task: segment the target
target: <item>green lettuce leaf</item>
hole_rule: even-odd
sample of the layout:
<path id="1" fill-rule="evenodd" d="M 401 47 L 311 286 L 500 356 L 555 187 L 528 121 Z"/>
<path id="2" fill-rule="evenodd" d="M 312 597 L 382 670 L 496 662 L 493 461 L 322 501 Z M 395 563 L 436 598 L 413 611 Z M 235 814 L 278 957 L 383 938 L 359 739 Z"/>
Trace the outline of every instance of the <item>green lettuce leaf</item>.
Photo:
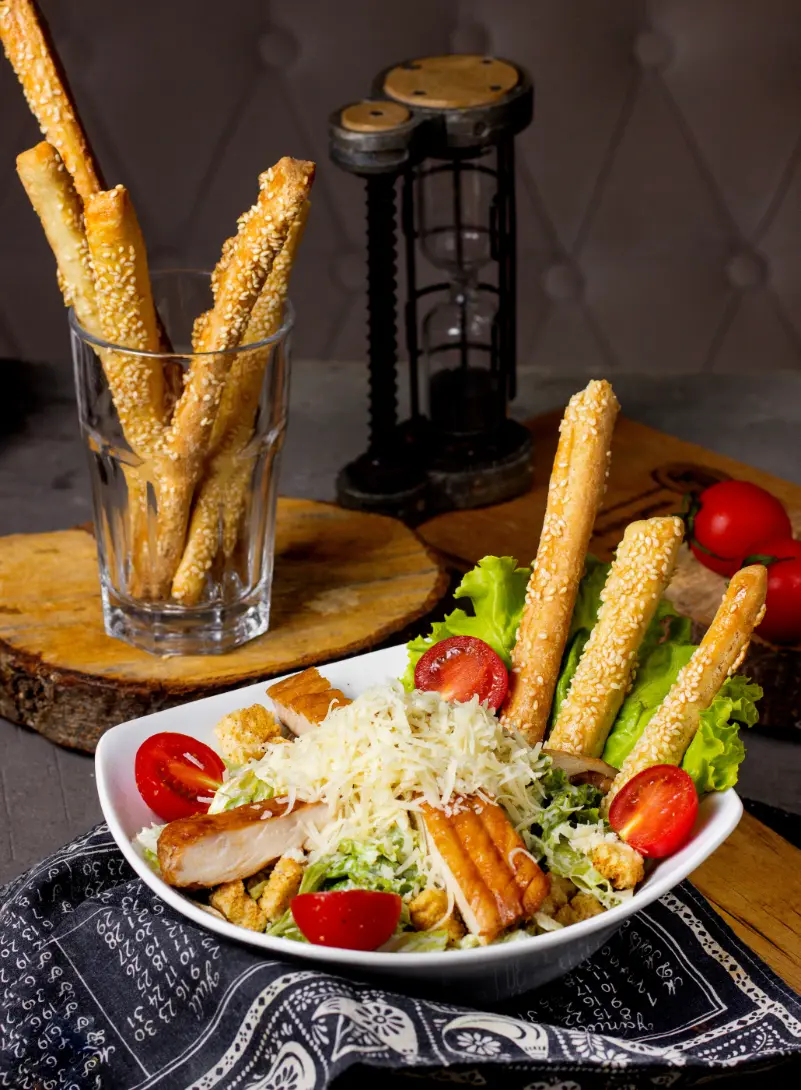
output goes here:
<path id="1" fill-rule="evenodd" d="M 306 868 L 298 893 L 338 890 L 361 889 L 396 893 L 405 898 L 411 897 L 422 889 L 425 882 L 415 867 L 403 866 L 406 836 L 402 830 L 396 827 L 385 838 L 360 842 L 346 839 L 339 844 L 336 851 Z M 290 906 L 282 917 L 267 930 L 267 934 L 306 942 L 295 923 Z M 408 908 L 403 904 L 397 934 L 410 926 Z"/>
<path id="2" fill-rule="evenodd" d="M 605 584 L 610 565 L 601 561 L 589 553 L 585 560 L 584 572 L 580 583 L 572 616 L 569 634 L 569 640 L 582 630 L 589 633 L 595 624 L 601 603 L 601 593 Z"/>
<path id="3" fill-rule="evenodd" d="M 554 694 L 550 717 L 550 724 L 553 725 L 569 690 L 580 659 L 590 634 L 590 630 L 582 629 L 577 631 L 567 646 L 567 650 L 563 657 L 559 676 Z"/>
<path id="4" fill-rule="evenodd" d="M 680 671 L 687 663 L 696 649 L 694 644 L 666 642 L 659 645 L 642 661 L 637 673 L 633 687 L 625 699 L 607 740 L 603 753 L 603 759 L 616 768 L 620 768 L 676 679 Z"/>
<path id="5" fill-rule="evenodd" d="M 530 573 L 530 568 L 518 568 L 515 558 L 489 556 L 483 558 L 476 567 L 466 574 L 454 594 L 457 599 L 468 599 L 472 605 L 472 614 L 458 608 L 446 616 L 444 621 L 434 623 L 430 635 L 415 638 L 408 645 L 408 666 L 401 681 L 408 692 L 414 688 L 414 670 L 419 659 L 425 651 L 436 643 L 451 636 L 466 635 L 481 638 L 498 653 L 507 666 L 511 666 L 511 653 L 525 600 L 525 593 Z"/>
<path id="6" fill-rule="evenodd" d="M 552 766 L 541 779 L 540 784 L 545 792 L 544 808 L 539 825 L 533 828 L 531 838 L 535 852 L 546 861 L 549 871 L 573 881 L 578 888 L 593 895 L 608 908 L 620 900 L 610 882 L 596 870 L 580 840 L 582 827 L 596 826 L 599 832 L 606 834 L 608 827 L 600 816 L 601 792 L 590 785 L 571 785 L 564 772 Z"/>
<path id="7" fill-rule="evenodd" d="M 685 755 L 681 766 L 692 778 L 700 795 L 712 790 L 723 790 L 736 784 L 739 766 L 744 758 L 745 750 L 739 735 L 739 726 L 752 726 L 758 719 L 757 701 L 763 695 L 761 687 L 740 674 L 725 681 L 717 697 L 701 716 L 698 730 Z M 694 644 L 666 642 L 657 646 L 643 662 L 631 691 L 625 700 L 605 746 L 602 759 L 619 769 L 696 648 Z"/>
<path id="8" fill-rule="evenodd" d="M 273 797 L 274 791 L 266 782 L 259 778 L 252 769 L 248 768 L 225 781 L 215 794 L 208 812 L 212 814 L 227 811 L 246 804 L 262 801 Z"/>
<path id="9" fill-rule="evenodd" d="M 399 933 L 387 942 L 381 949 L 386 952 L 417 953 L 440 952 L 446 950 L 449 938 L 448 932 L 440 930 L 422 932 L 410 931 Z"/>
<path id="10" fill-rule="evenodd" d="M 562 661 L 551 710 L 550 721 L 552 725 L 568 692 L 585 646 L 597 619 L 597 614 L 601 604 L 600 596 L 604 586 L 610 566 L 589 554 L 586 558 L 584 572 L 579 587 L 571 621 L 566 648 Z"/>
<path id="11" fill-rule="evenodd" d="M 715 790 L 724 790 L 737 784 L 739 766 L 744 758 L 745 750 L 738 732 L 739 725 L 751 726 L 757 721 L 758 713 L 755 702 L 763 696 L 762 688 L 739 674 L 726 681 L 710 707 L 701 715 L 699 728 L 684 757 L 682 766 L 693 779 L 699 793 Z"/>

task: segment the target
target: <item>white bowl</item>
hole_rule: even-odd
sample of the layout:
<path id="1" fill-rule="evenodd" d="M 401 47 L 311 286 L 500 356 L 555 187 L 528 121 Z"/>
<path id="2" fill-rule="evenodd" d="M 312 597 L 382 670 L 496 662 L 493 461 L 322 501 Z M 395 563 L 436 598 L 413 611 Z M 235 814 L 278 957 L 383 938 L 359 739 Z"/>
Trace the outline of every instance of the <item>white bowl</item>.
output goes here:
<path id="1" fill-rule="evenodd" d="M 665 894 L 693 872 L 734 830 L 742 813 L 742 804 L 733 789 L 702 799 L 696 828 L 690 842 L 679 852 L 656 865 L 633 897 L 622 905 L 583 922 L 523 941 L 462 951 L 423 954 L 362 952 L 303 944 L 246 930 L 214 917 L 157 876 L 130 843 L 142 827 L 159 820 L 144 803 L 135 784 L 134 761 L 137 748 L 147 737 L 164 730 L 184 733 L 214 746 L 214 726 L 224 714 L 256 702 L 269 703 L 262 682 L 115 726 L 102 736 L 96 754 L 97 787 L 104 816 L 122 853 L 141 879 L 167 904 L 194 923 L 227 938 L 284 957 L 303 959 L 321 968 L 363 978 L 379 978 L 407 989 L 459 989 L 463 1002 L 495 1001 L 540 986 L 570 970 L 599 948 L 619 928 L 623 921 Z M 353 698 L 367 687 L 400 676 L 406 665 L 405 645 L 330 664 L 321 671 L 334 686 Z"/>

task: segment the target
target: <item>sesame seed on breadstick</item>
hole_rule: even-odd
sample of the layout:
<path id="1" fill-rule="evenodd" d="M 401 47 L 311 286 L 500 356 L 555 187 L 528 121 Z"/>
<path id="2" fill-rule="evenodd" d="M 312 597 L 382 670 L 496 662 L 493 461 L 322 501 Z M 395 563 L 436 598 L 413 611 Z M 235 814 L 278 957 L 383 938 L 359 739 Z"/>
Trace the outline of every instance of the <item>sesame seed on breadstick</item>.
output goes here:
<path id="1" fill-rule="evenodd" d="M 697 730 L 702 712 L 710 706 L 727 677 L 737 670 L 746 653 L 753 631 L 763 617 L 767 583 L 767 569 L 761 565 L 751 565 L 740 570 L 732 578 L 714 618 L 701 643 L 679 675 L 621 767 L 604 802 L 605 812 L 622 787 L 639 772 L 658 764 L 679 765 Z"/>
<path id="2" fill-rule="evenodd" d="M 548 739 L 550 749 L 600 758 L 609 732 L 624 699 L 637 658 L 637 653 L 674 569 L 683 535 L 683 522 L 678 516 L 635 521 L 626 528 L 601 595 L 601 607 L 571 684 Z"/>
<path id="3" fill-rule="evenodd" d="M 507 727 L 517 729 L 532 745 L 543 740 L 593 526 L 606 487 L 612 434 L 619 406 L 609 382 L 592 380 L 585 389 L 571 398 L 560 426 L 560 437 L 551 475 L 546 510 L 538 550 L 527 589 L 525 605 L 513 652 L 510 690 L 500 718 Z"/>
<path id="4" fill-rule="evenodd" d="M 196 603 L 201 596 L 205 578 L 219 547 L 220 516 L 222 512 L 224 554 L 228 556 L 233 552 L 252 474 L 253 458 L 246 458 L 242 453 L 252 435 L 265 370 L 273 349 L 269 347 L 239 354 L 235 359 L 226 383 L 212 434 L 211 449 L 215 452 L 199 490 L 195 502 L 183 555 L 172 585 L 172 597 L 186 604 Z M 247 344 L 268 338 L 280 327 L 293 261 L 307 221 L 310 202 L 306 201 L 292 225 L 251 313 L 243 342 Z M 281 397 L 281 391 L 274 391 L 276 397 Z"/>
<path id="5" fill-rule="evenodd" d="M 104 337 L 114 345 L 142 352 L 159 352 L 161 337 L 152 295 L 145 245 L 133 205 L 126 188 L 119 185 L 113 189 L 93 194 L 85 204 L 85 228 L 94 272 L 96 298 Z M 118 352 L 108 353 L 107 374 L 122 427 L 135 452 L 144 457 L 163 449 L 165 439 L 164 378 L 160 360 Z"/>
<path id="6" fill-rule="evenodd" d="M 170 446 L 176 456 L 187 458 L 206 453 L 226 377 L 232 361 L 228 356 L 218 355 L 238 346 L 242 340 L 254 305 L 292 224 L 309 193 L 314 178 L 314 164 L 285 157 L 260 178 L 261 189 L 257 203 L 240 218 L 240 227 L 234 246 L 227 249 L 224 267 L 216 279 L 215 302 L 203 324 L 195 351 L 210 354 L 193 362 L 182 398 L 176 407 Z"/>
<path id="7" fill-rule="evenodd" d="M 57 262 L 58 277 L 65 304 L 73 307 L 81 326 L 94 336 L 104 337 L 96 296 L 89 248 L 84 230 L 81 200 L 57 151 L 47 141 L 17 156 L 17 171 L 34 209 L 39 217 Z M 136 596 L 141 592 L 142 580 L 147 568 L 147 487 L 136 466 L 122 465 L 128 491 L 128 508 L 130 549 L 129 591 Z M 99 348 L 98 352 L 115 404 L 127 404 L 127 394 L 118 382 L 125 371 L 121 360 L 113 353 Z"/>
<path id="8" fill-rule="evenodd" d="M 222 394 L 232 361 L 227 351 L 238 346 L 244 336 L 253 307 L 294 222 L 309 195 L 315 171 L 314 163 L 285 157 L 259 178 L 260 190 L 256 204 L 241 217 L 233 245 L 225 244 L 219 268 L 213 277 L 214 305 L 197 325 L 196 356 L 192 362 L 183 393 L 175 409 L 167 451 L 173 462 L 165 495 L 160 501 L 158 546 L 159 558 L 157 586 L 160 594 L 167 595 L 182 556 L 193 492 L 202 472 Z"/>
<path id="9" fill-rule="evenodd" d="M 60 285 L 66 306 L 73 306 L 80 325 L 98 338 L 103 336 L 97 305 L 89 251 L 83 224 L 83 211 L 80 198 L 57 150 L 48 141 L 44 141 L 17 156 L 16 165 L 18 174 L 33 207 L 39 218 L 56 260 Z"/>
<path id="10" fill-rule="evenodd" d="M 56 58 L 49 45 L 32 0 L 0 0 L 0 35 L 7 57 L 15 71 L 29 105 L 49 143 L 57 150 L 74 181 L 77 192 L 84 201 L 101 187 L 85 135 L 66 86 L 58 70 Z"/>

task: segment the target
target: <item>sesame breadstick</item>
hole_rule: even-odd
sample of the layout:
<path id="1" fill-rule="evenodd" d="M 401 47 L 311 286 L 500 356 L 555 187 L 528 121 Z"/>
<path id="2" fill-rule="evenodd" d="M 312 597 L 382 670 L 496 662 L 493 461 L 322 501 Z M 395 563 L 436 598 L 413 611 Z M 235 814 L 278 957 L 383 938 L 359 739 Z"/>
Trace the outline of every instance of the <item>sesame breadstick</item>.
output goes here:
<path id="1" fill-rule="evenodd" d="M 635 521 L 626 528 L 602 592 L 598 616 L 548 740 L 550 748 L 580 755 L 600 757 L 612 725 L 620 709 L 636 663 L 638 649 L 653 618 L 660 598 L 674 570 L 683 534 L 683 522 L 678 516 Z"/>
<path id="2" fill-rule="evenodd" d="M 81 326 L 94 336 L 104 337 L 96 297 L 89 249 L 84 230 L 81 201 L 72 180 L 55 148 L 44 141 L 17 157 L 17 171 L 34 209 L 39 217 L 57 262 L 58 277 L 65 304 L 73 307 Z M 141 575 L 146 569 L 146 482 L 141 479 L 136 467 L 126 465 L 122 467 L 128 490 L 129 535 L 131 542 L 129 589 L 135 595 L 141 584 Z M 113 385 L 122 370 L 120 361 L 113 353 L 99 349 L 98 353 L 115 400 L 124 400 L 120 390 Z"/>
<path id="3" fill-rule="evenodd" d="M 259 178 L 260 192 L 256 204 L 239 219 L 239 229 L 233 244 L 225 243 L 220 265 L 213 278 L 214 305 L 199 325 L 195 352 L 206 354 L 195 357 L 174 416 L 167 447 L 173 470 L 160 501 L 158 546 L 159 556 L 158 592 L 166 596 L 182 555 L 193 492 L 203 469 L 224 385 L 232 360 L 226 352 L 242 341 L 255 302 L 292 225 L 309 194 L 314 176 L 314 163 L 285 157 Z"/>
<path id="4" fill-rule="evenodd" d="M 268 347 L 241 354 L 235 359 L 223 392 L 219 411 L 212 434 L 211 447 L 215 452 L 196 499 L 183 556 L 172 584 L 172 596 L 185 604 L 194 604 L 201 596 L 205 576 L 218 552 L 220 516 L 222 511 L 224 552 L 227 557 L 233 552 L 251 478 L 254 457 L 244 458 L 242 452 L 252 436 L 265 369 L 273 350 Z M 307 219 L 310 202 L 306 201 L 293 224 L 253 309 L 244 338 L 245 344 L 269 338 L 280 326 L 292 265 Z"/>
<path id="5" fill-rule="evenodd" d="M 140 352 L 158 352 L 161 347 L 161 338 L 153 301 L 144 242 L 133 205 L 125 187 L 119 185 L 114 189 L 93 194 L 85 204 L 85 227 L 94 272 L 97 303 L 104 337 L 114 345 Z M 162 449 L 165 439 L 164 381 L 161 360 L 115 352 L 108 354 L 107 371 L 109 383 L 123 430 L 134 451 L 144 458 Z"/>
<path id="6" fill-rule="evenodd" d="M 243 353 L 235 358 L 222 395 L 218 415 L 212 432 L 211 449 L 216 450 L 238 430 L 247 441 L 251 434 L 265 371 L 273 349 L 269 348 Z M 301 207 L 274 262 L 273 266 L 255 303 L 242 341 L 244 345 L 261 341 L 270 337 L 280 328 L 296 253 L 302 239 L 311 205 L 307 199 Z"/>
<path id="7" fill-rule="evenodd" d="M 96 303 L 93 277 L 88 247 L 83 225 L 83 212 L 80 198 L 57 150 L 48 141 L 42 141 L 33 148 L 21 153 L 16 160 L 17 171 L 31 203 L 39 218 L 56 260 L 59 283 L 66 307 L 72 306 L 81 325 L 90 333 L 99 337 L 103 335 Z"/>
<path id="8" fill-rule="evenodd" d="M 727 677 L 736 671 L 744 658 L 753 631 L 763 617 L 767 583 L 767 569 L 761 565 L 751 565 L 740 570 L 732 578 L 714 618 L 700 645 L 684 668 L 624 762 L 604 801 L 605 811 L 624 784 L 644 769 L 660 764 L 679 764 L 696 732 L 702 712 L 710 706 Z"/>
<path id="9" fill-rule="evenodd" d="M 560 437 L 551 475 L 546 510 L 538 550 L 527 589 L 525 605 L 512 657 L 509 694 L 500 719 L 507 727 L 519 730 L 533 746 L 544 738 L 563 653 L 594 522 L 606 487 L 612 433 L 619 406 L 609 382 L 592 380 L 584 390 L 571 398 L 560 426 Z"/>
<path id="10" fill-rule="evenodd" d="M 234 247 L 227 247 L 223 270 L 215 274 L 215 302 L 203 325 L 195 351 L 209 355 L 195 361 L 175 413 L 171 449 L 176 456 L 187 458 L 205 455 L 222 393 L 223 383 L 232 362 L 230 358 L 219 354 L 236 347 L 242 340 L 254 305 L 292 224 L 309 193 L 314 175 L 314 164 L 285 157 L 260 178 L 260 192 L 258 202 L 241 217 Z"/>
<path id="11" fill-rule="evenodd" d="M 55 56 L 49 46 L 31 0 L 0 0 L 0 36 L 7 56 L 18 78 L 29 105 L 49 143 L 57 150 L 74 181 L 77 192 L 84 201 L 101 188 L 88 144 L 67 89 L 59 73 Z"/>

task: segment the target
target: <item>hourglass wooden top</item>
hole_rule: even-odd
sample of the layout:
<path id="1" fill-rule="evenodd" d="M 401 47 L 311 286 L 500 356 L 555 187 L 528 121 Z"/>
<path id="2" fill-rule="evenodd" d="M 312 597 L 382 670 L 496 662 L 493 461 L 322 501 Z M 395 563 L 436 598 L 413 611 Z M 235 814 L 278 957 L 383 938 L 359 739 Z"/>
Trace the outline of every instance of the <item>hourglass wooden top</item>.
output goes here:
<path id="1" fill-rule="evenodd" d="M 399 103 L 388 100 L 374 100 L 355 103 L 345 108 L 341 113 L 340 122 L 344 129 L 355 132 L 374 133 L 391 130 L 407 122 L 411 116 L 410 111 L 404 106 Z"/>
<path id="2" fill-rule="evenodd" d="M 505 61 L 480 55 L 461 55 L 457 54 L 411 60 L 390 70 L 385 79 L 384 91 L 391 99 L 417 107 L 447 109 L 474 108 L 489 105 L 502 98 L 518 84 L 520 76 L 516 68 Z"/>
<path id="3" fill-rule="evenodd" d="M 55 742 L 92 752 L 103 732 L 117 723 L 220 691 L 369 649 L 432 610 L 446 590 L 447 579 L 436 561 L 411 530 L 392 519 L 305 500 L 281 498 L 278 504 L 275 571 L 270 632 L 229 653 L 217 656 L 155 657 L 104 634 L 94 537 L 85 528 L 0 538 L 0 715 L 33 728 Z"/>

